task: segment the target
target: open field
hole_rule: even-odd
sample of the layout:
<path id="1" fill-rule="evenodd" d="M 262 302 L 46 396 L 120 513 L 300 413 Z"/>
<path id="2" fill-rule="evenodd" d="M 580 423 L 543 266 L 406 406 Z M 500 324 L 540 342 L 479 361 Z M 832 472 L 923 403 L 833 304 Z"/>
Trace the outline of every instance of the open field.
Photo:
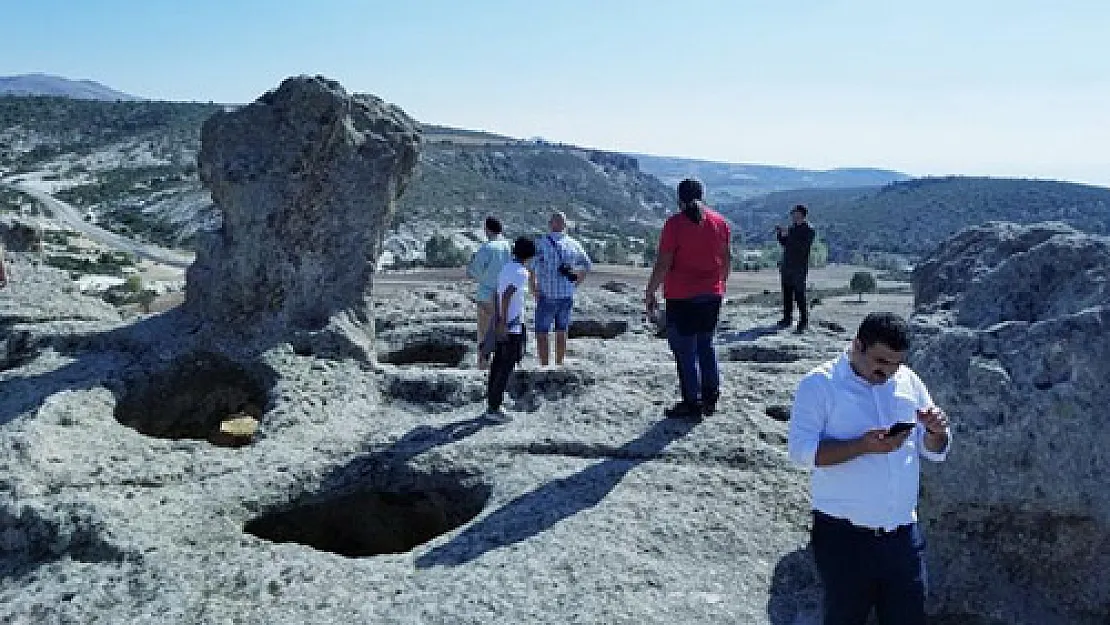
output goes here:
<path id="1" fill-rule="evenodd" d="M 879 287 L 885 292 L 864 295 L 862 304 L 856 295 L 840 295 L 821 297 L 821 303 L 813 309 L 814 318 L 834 321 L 851 330 L 869 311 L 886 310 L 908 316 L 912 308 L 912 294 L 908 283 L 879 281 Z M 379 272 L 375 279 L 375 294 L 385 298 L 417 288 L 435 288 L 440 285 L 468 283 L 464 268 L 447 269 L 420 269 Z M 777 307 L 777 299 L 773 296 L 780 292 L 778 272 L 775 268 L 749 272 L 733 272 L 728 285 L 728 300 L 738 300 L 766 294 L 773 303 L 770 307 Z M 584 288 L 596 288 L 608 282 L 624 282 L 633 290 L 638 291 L 645 287 L 651 269 L 599 264 L 586 280 Z M 875 271 L 868 268 L 850 265 L 833 264 L 823 268 L 811 270 L 809 274 L 811 297 L 823 290 L 845 288 L 856 271 Z M 183 272 L 162 265 L 143 263 L 143 272 L 152 272 L 146 279 L 168 280 L 177 271 L 184 280 Z M 163 311 L 180 304 L 184 297 L 184 293 L 171 293 L 159 298 L 152 307 L 153 312 Z"/>

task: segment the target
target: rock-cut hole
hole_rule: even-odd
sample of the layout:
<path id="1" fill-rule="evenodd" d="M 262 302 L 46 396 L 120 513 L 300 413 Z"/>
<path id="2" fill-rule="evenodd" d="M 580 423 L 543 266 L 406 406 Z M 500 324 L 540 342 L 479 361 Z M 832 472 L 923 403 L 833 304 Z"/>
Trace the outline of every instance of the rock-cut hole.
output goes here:
<path id="1" fill-rule="evenodd" d="M 568 338 L 589 338 L 612 339 L 627 332 L 629 325 L 627 321 L 621 320 L 609 321 L 587 320 L 576 320 L 571 322 L 568 331 Z"/>
<path id="2" fill-rule="evenodd" d="M 274 376 L 250 372 L 242 366 L 216 354 L 196 354 L 181 359 L 163 372 L 147 377 L 140 377 L 124 383 L 124 390 L 115 412 L 117 421 L 146 435 L 159 438 L 206 440 L 220 446 L 235 447 L 250 443 L 267 401 L 268 389 Z"/>
<path id="3" fill-rule="evenodd" d="M 455 489 L 441 489 L 401 492 L 368 490 L 300 504 L 292 508 L 258 517 L 245 524 L 244 531 L 259 538 L 278 543 L 298 543 L 323 551 L 354 558 L 406 552 L 473 519 L 484 507 L 490 490 L 484 486 L 459 487 Z"/>
<path id="4" fill-rule="evenodd" d="M 458 367 L 467 353 L 467 347 L 463 344 L 440 342 L 421 342 L 408 345 L 398 350 L 384 353 L 381 357 L 382 362 L 397 365 L 427 365 L 447 367 Z"/>

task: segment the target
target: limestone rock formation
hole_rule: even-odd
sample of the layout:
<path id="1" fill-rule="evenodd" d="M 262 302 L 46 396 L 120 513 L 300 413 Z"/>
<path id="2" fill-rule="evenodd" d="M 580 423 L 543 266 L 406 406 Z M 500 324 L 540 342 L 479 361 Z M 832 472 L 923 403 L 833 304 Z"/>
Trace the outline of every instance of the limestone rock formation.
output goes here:
<path id="1" fill-rule="evenodd" d="M 996 223 L 965 230 L 945 243 L 915 270 L 916 313 L 914 320 L 919 342 L 910 359 L 930 387 L 937 404 L 946 408 L 955 421 L 955 449 L 945 464 L 927 468 L 922 511 L 927 521 L 933 587 L 944 613 L 963 616 L 965 622 L 1103 624 L 1110 616 L 1110 430 L 1105 408 L 1110 404 L 1110 282 L 1110 239 L 1082 234 L 1058 223 L 1029 226 Z"/>
<path id="2" fill-rule="evenodd" d="M 199 173 L 224 217 L 221 229 L 200 238 L 197 259 L 188 272 L 186 310 L 203 319 L 208 330 L 237 334 L 245 333 L 313 344 L 314 351 L 368 357 L 372 353 L 373 329 L 370 300 L 374 267 L 395 199 L 402 193 L 416 165 L 420 138 L 417 123 L 398 108 L 370 95 L 349 95 L 339 84 L 321 77 L 293 77 L 245 108 L 213 115 L 203 126 Z"/>

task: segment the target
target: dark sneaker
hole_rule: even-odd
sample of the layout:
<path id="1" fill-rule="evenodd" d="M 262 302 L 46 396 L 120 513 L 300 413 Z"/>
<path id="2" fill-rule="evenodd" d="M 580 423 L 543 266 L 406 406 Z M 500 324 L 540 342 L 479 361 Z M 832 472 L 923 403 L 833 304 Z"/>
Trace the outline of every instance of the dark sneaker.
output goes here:
<path id="1" fill-rule="evenodd" d="M 800 335 L 806 333 L 807 329 L 807 323 L 799 323 L 797 327 L 794 329 L 793 333 Z"/>
<path id="2" fill-rule="evenodd" d="M 713 393 L 705 393 L 703 396 L 701 409 L 704 416 L 708 417 L 713 415 L 715 411 L 717 402 L 719 398 L 719 394 Z"/>
<path id="3" fill-rule="evenodd" d="M 676 404 L 671 408 L 665 410 L 664 415 L 668 418 L 700 420 L 702 413 L 700 406 L 682 401 Z"/>
<path id="4" fill-rule="evenodd" d="M 776 323 L 776 327 L 780 329 L 784 329 L 790 327 L 793 323 L 791 319 L 787 318 L 783 318 Z"/>

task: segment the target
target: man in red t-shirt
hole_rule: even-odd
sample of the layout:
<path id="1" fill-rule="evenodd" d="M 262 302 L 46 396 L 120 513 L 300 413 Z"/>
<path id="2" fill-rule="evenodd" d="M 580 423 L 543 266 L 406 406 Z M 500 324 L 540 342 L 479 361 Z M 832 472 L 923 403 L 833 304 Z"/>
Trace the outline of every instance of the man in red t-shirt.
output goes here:
<path id="1" fill-rule="evenodd" d="M 681 212 L 667 219 L 661 234 L 656 261 L 645 292 L 645 303 L 649 314 L 653 314 L 657 306 L 656 292 L 661 283 L 667 304 L 666 324 L 668 341 L 675 356 L 682 400 L 666 412 L 669 417 L 696 418 L 713 414 L 719 397 L 719 368 L 712 342 L 731 265 L 731 229 L 727 221 L 703 202 L 704 189 L 699 181 L 687 178 L 678 185 L 678 199 Z"/>

